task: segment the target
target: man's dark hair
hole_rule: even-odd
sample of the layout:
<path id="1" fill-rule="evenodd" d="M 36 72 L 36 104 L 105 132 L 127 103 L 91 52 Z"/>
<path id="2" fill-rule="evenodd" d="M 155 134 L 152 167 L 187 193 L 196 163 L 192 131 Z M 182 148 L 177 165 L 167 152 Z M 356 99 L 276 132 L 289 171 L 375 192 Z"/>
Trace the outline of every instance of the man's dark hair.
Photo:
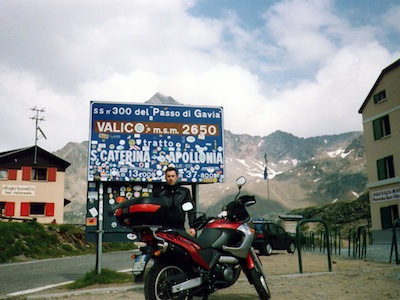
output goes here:
<path id="1" fill-rule="evenodd" d="M 165 175 L 167 172 L 174 171 L 178 177 L 178 173 L 175 167 L 168 167 L 165 171 Z"/>

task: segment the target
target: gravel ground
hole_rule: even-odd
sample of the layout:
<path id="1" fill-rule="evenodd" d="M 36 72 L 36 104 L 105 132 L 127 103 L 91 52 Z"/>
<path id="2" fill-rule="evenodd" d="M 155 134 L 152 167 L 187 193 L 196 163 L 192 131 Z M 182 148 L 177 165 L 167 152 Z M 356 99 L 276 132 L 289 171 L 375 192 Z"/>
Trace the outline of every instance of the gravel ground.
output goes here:
<path id="1" fill-rule="evenodd" d="M 369 245 L 367 246 L 367 250 L 366 259 L 369 260 L 383 262 L 389 262 L 391 251 L 391 244 L 378 244 L 374 245 Z M 392 258 L 392 262 L 396 262 L 396 258 L 393 250 Z"/>
<path id="2" fill-rule="evenodd" d="M 358 259 L 362 259 L 370 261 L 383 262 L 389 262 L 390 258 L 391 250 L 391 244 L 374 244 L 366 246 L 366 252 L 363 253 L 362 248 L 360 252 L 359 249 L 354 250 L 351 246 L 350 252 L 348 247 L 341 249 L 340 256 L 344 258 Z M 332 249 L 332 255 L 339 255 L 339 250 Z M 393 250 L 392 258 L 392 262 L 396 261 L 395 254 Z M 400 253 L 400 246 L 399 251 Z"/>
<path id="3" fill-rule="evenodd" d="M 326 300 L 349 299 L 361 300 L 370 299 L 400 299 L 400 265 L 396 265 L 393 255 L 392 263 L 388 264 L 391 245 L 368 245 L 366 259 L 355 259 L 348 256 L 348 249 L 342 249 L 341 255 L 332 254 L 332 272 L 328 272 L 327 255 L 318 251 L 312 252 L 302 251 L 303 273 L 299 273 L 298 255 L 284 252 L 276 252 L 269 256 L 262 256 L 261 259 L 268 276 L 267 280 L 271 291 L 273 300 L 300 299 L 322 299 Z M 133 285 L 114 286 L 99 286 L 72 292 L 60 288 L 28 296 L 20 299 L 67 299 L 86 300 L 127 299 L 144 300 L 143 285 Z M 253 287 L 247 281 L 243 274 L 231 288 L 218 291 L 210 296 L 209 300 L 242 300 L 259 299 Z"/>

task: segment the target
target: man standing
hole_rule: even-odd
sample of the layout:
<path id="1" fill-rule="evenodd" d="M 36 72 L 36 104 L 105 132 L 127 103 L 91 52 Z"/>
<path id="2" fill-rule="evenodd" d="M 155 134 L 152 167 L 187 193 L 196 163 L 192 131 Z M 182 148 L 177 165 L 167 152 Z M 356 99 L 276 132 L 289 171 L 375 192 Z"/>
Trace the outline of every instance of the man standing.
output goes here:
<path id="1" fill-rule="evenodd" d="M 184 229 L 185 219 L 186 212 L 182 210 L 182 204 L 189 202 L 193 202 L 190 193 L 190 189 L 180 186 L 177 182 L 179 177 L 177 170 L 173 167 L 168 167 L 165 172 L 165 177 L 167 184 L 163 188 L 159 196 L 167 197 L 169 202 L 168 205 L 170 208 L 170 219 L 173 226 L 180 229 Z M 196 235 L 196 231 L 193 225 L 196 218 L 195 208 L 187 212 L 190 230 L 190 235 L 194 236 Z"/>

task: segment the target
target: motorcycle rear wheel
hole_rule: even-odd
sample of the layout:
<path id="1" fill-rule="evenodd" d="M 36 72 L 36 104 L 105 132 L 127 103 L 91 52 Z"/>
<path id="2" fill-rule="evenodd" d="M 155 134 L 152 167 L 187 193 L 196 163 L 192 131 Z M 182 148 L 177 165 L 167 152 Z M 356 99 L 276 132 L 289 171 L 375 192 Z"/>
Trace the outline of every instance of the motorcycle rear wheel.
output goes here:
<path id="1" fill-rule="evenodd" d="M 172 285 L 167 283 L 165 279 L 169 276 L 178 274 L 185 273 L 185 268 L 176 263 L 170 262 L 156 262 L 151 268 L 147 277 L 145 281 L 144 287 L 145 297 L 146 300 L 179 300 L 189 300 L 193 298 L 186 295 L 189 293 L 172 294 Z"/>
<path id="2" fill-rule="evenodd" d="M 268 286 L 264 277 L 261 273 L 259 273 L 255 268 L 251 268 L 248 273 L 255 288 L 260 298 L 260 300 L 269 300 L 271 299 L 271 295 Z"/>

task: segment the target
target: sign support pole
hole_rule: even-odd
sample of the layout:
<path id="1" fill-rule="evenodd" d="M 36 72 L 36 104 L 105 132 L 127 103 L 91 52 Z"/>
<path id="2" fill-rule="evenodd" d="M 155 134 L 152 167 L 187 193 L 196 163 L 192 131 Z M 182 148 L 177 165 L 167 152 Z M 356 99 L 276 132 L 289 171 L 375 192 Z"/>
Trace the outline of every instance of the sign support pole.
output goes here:
<path id="1" fill-rule="evenodd" d="M 99 205 L 98 210 L 99 208 L 98 223 L 98 228 L 97 235 L 98 233 L 97 245 L 96 262 L 96 266 L 97 274 L 101 274 L 102 266 L 102 251 L 103 229 L 103 184 L 100 180 L 99 187 Z"/>

